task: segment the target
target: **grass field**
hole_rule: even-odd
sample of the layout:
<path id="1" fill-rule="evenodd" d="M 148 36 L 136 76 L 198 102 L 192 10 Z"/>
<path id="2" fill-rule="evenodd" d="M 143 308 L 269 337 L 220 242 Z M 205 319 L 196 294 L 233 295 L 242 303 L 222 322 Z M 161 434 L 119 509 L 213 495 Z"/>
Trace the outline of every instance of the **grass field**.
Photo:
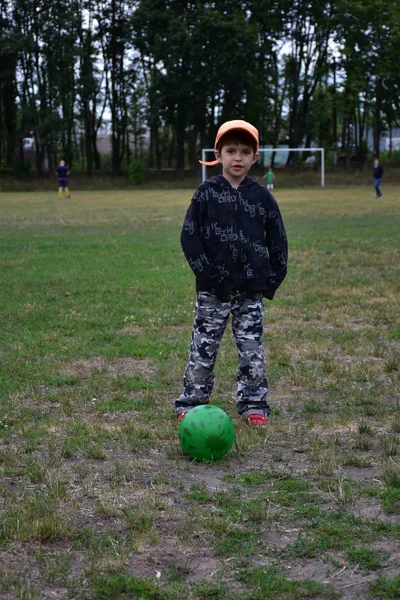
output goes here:
<path id="1" fill-rule="evenodd" d="M 290 270 L 273 303 L 266 301 L 266 350 L 273 415 L 267 430 L 249 429 L 235 414 L 236 351 L 228 329 L 218 359 L 213 401 L 230 414 L 236 426 L 236 444 L 218 464 L 196 464 L 184 456 L 179 446 L 172 400 L 180 393 L 193 319 L 194 281 L 179 245 L 180 226 L 191 196 L 189 191 L 76 192 L 68 202 L 53 193 L 0 193 L 1 292 L 0 297 L 0 596 L 2 600 L 21 599 L 265 600 L 400 598 L 400 532 L 399 267 L 400 263 L 399 188 L 385 185 L 383 200 L 375 201 L 371 187 L 275 191 L 289 234 Z"/>
<path id="2" fill-rule="evenodd" d="M 187 170 L 184 177 L 178 177 L 174 169 L 167 169 L 160 173 L 155 169 L 148 172 L 144 182 L 139 186 L 126 175 L 113 176 L 109 173 L 100 172 L 90 177 L 84 172 L 73 169 L 70 180 L 73 191 L 126 190 L 157 190 L 161 188 L 172 190 L 178 188 L 193 191 L 201 181 L 201 168 L 199 164 L 197 169 Z M 333 166 L 327 161 L 325 165 L 325 185 L 335 187 L 358 186 L 372 186 L 373 180 L 373 162 L 372 158 L 363 167 L 354 169 L 341 166 Z M 321 170 L 299 166 L 295 167 L 273 167 L 279 189 L 321 187 Z M 48 173 L 42 177 L 38 177 L 33 174 L 17 177 L 12 174 L 6 176 L 2 175 L 0 169 L 0 192 L 33 192 L 54 191 L 56 179 Z M 393 186 L 400 184 L 399 164 L 384 164 L 384 188 L 388 185 Z M 251 171 L 250 175 L 265 182 L 266 167 L 254 166 Z M 219 167 L 207 168 L 206 176 L 210 177 L 220 172 Z"/>

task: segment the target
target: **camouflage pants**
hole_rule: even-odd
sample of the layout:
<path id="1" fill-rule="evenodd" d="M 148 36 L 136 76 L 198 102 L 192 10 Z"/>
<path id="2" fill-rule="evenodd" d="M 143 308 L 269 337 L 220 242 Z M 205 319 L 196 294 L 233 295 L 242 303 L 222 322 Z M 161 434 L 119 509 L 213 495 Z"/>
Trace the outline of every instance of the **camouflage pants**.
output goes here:
<path id="1" fill-rule="evenodd" d="M 267 401 L 268 381 L 264 360 L 263 339 L 264 306 L 261 294 L 236 294 L 228 300 L 223 300 L 207 292 L 200 291 L 197 296 L 196 313 L 193 326 L 189 357 L 184 377 L 184 393 L 174 402 L 177 414 L 192 407 L 209 402 L 214 383 L 214 369 L 221 340 L 231 313 L 232 315 L 232 329 L 237 347 L 239 364 L 237 374 L 237 411 L 246 419 L 250 414 L 262 413 L 268 416 L 270 411 Z"/>

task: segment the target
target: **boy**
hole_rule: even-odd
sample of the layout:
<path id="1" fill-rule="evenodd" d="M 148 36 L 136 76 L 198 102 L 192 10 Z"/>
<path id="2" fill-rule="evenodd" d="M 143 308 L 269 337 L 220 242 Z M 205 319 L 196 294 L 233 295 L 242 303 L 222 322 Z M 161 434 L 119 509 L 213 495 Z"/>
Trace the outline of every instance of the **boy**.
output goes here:
<path id="1" fill-rule="evenodd" d="M 379 159 L 376 158 L 374 161 L 374 169 L 373 173 L 375 181 L 374 182 L 374 186 L 376 193 L 376 197 L 379 198 L 383 196 L 383 195 L 379 187 L 383 177 L 383 169 L 379 162 Z"/>
<path id="2" fill-rule="evenodd" d="M 67 177 L 70 173 L 68 168 L 66 165 L 64 160 L 60 160 L 59 166 L 56 168 L 58 179 L 58 195 L 61 199 L 63 192 L 68 199 L 70 196 L 68 185 L 68 181 Z"/>
<path id="3" fill-rule="evenodd" d="M 217 132 L 214 149 L 216 160 L 204 164 L 209 165 L 222 164 L 222 174 L 203 182 L 195 192 L 185 218 L 181 236 L 181 243 L 186 258 L 196 277 L 197 302 L 189 358 L 185 373 L 183 394 L 175 401 L 175 409 L 179 422 L 189 409 L 209 402 L 214 382 L 214 368 L 220 343 L 230 315 L 232 313 L 232 328 L 238 350 L 239 367 L 237 373 L 237 411 L 249 425 L 266 426 L 270 410 L 267 401 L 268 382 L 263 351 L 263 296 L 271 299 L 286 275 L 287 265 L 287 242 L 285 230 L 276 201 L 264 186 L 247 176 L 248 171 L 258 158 L 258 130 L 252 125 L 240 119 L 224 123 Z"/>
<path id="4" fill-rule="evenodd" d="M 265 177 L 267 180 L 267 188 L 268 190 L 272 190 L 274 188 L 274 184 L 275 176 L 271 168 L 272 167 L 270 167 Z"/>

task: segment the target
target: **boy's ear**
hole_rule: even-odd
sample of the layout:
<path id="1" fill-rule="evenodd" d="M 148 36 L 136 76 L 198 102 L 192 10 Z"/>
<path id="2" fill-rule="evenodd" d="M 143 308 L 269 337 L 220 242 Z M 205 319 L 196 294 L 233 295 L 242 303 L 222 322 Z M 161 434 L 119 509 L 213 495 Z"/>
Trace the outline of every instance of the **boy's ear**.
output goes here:
<path id="1" fill-rule="evenodd" d="M 254 155 L 253 161 L 252 164 L 254 164 L 258 159 L 260 155 L 257 151 Z"/>
<path id="2" fill-rule="evenodd" d="M 214 150 L 214 154 L 217 161 L 221 163 L 222 162 L 221 153 L 220 154 L 219 150 Z"/>

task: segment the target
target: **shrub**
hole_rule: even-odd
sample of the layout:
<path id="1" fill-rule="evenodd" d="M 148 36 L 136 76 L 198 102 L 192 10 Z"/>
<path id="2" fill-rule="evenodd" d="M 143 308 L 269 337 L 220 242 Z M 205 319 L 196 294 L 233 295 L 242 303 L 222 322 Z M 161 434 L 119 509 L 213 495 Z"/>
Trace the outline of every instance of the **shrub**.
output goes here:
<path id="1" fill-rule="evenodd" d="M 17 175 L 27 175 L 31 174 L 33 169 L 33 163 L 29 161 L 19 160 L 15 168 L 15 171 Z"/>
<path id="2" fill-rule="evenodd" d="M 136 160 L 132 160 L 129 166 L 129 175 L 130 179 L 134 181 L 134 183 L 139 185 L 140 184 L 144 182 L 145 178 L 145 168 L 142 162 Z"/>

